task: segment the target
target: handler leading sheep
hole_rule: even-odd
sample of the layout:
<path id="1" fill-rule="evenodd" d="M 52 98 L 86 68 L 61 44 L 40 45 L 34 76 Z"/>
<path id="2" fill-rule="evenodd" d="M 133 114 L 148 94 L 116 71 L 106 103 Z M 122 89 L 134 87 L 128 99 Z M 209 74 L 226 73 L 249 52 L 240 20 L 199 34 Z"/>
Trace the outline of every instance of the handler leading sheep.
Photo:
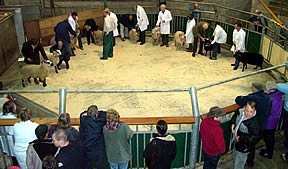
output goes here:
<path id="1" fill-rule="evenodd" d="M 64 61 L 66 65 L 66 69 L 69 69 L 70 68 L 69 63 L 70 57 L 70 53 L 68 48 L 69 46 L 64 45 L 62 40 L 58 40 L 56 45 L 55 45 L 50 48 L 50 52 L 54 54 L 54 55 L 58 55 L 59 57 L 59 64 L 58 62 L 57 67 L 60 71 L 60 67 L 63 61 Z"/>

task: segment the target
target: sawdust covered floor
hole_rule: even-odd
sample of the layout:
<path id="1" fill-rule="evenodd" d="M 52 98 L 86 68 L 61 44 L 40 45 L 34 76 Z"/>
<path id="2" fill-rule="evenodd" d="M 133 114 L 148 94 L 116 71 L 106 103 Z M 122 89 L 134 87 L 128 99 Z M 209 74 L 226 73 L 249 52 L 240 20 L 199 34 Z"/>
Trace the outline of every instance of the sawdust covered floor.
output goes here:
<path id="1" fill-rule="evenodd" d="M 240 67 L 237 71 L 233 71 L 230 65 L 234 60 L 229 51 L 224 51 L 217 61 L 212 61 L 207 57 L 201 56 L 191 57 L 191 53 L 179 51 L 171 44 L 169 48 L 164 47 L 154 46 L 148 42 L 143 46 L 136 44 L 132 44 L 127 41 L 123 42 L 118 39 L 114 52 L 114 57 L 106 61 L 99 60 L 102 54 L 102 47 L 93 45 L 84 44 L 84 51 L 78 49 L 76 52 L 77 56 L 71 58 L 69 70 L 61 69 L 57 75 L 51 67 L 51 73 L 47 80 L 48 84 L 46 88 L 33 84 L 29 85 L 24 89 L 104 89 L 161 89 L 188 88 L 192 86 L 200 86 L 230 78 L 253 71 L 254 66 L 248 66 L 248 69 L 243 73 Z M 174 116 L 180 116 L 191 115 L 191 105 L 189 93 L 143 93 L 111 94 L 68 94 L 67 99 L 67 111 L 75 118 L 90 105 L 95 104 L 101 109 L 113 108 L 119 111 L 122 117 Z M 264 82 L 273 78 L 267 74 L 263 73 L 258 75 L 199 91 L 198 94 L 199 106 L 202 114 L 207 112 L 211 106 L 217 105 L 221 107 L 227 106 L 233 104 L 234 100 L 237 95 L 244 95 L 250 92 L 250 87 L 252 82 Z M 58 94 L 23 94 L 23 95 L 48 108 L 57 112 L 58 108 Z M 3 76 L 0 79 L 6 83 L 12 80 L 14 84 L 12 88 L 23 89 L 20 84 L 20 80 L 17 66 L 14 66 Z"/>

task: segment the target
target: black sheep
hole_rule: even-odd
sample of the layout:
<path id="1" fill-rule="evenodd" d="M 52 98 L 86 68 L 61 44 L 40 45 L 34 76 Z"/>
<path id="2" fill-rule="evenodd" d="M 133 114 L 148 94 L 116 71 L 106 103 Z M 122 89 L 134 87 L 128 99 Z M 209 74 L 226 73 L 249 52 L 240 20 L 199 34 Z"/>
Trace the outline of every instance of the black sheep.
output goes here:
<path id="1" fill-rule="evenodd" d="M 255 65 L 257 66 L 253 69 L 257 69 L 260 65 L 261 70 L 262 69 L 262 65 L 263 65 L 264 58 L 261 54 L 257 53 L 251 53 L 247 52 L 241 53 L 243 52 L 238 52 L 234 54 L 234 56 L 236 60 L 234 70 L 238 69 L 239 63 L 242 62 L 243 64 L 242 73 L 244 70 L 244 68 L 247 69 L 247 64 Z"/>
<path id="2" fill-rule="evenodd" d="M 209 50 L 210 54 L 210 58 L 211 56 L 211 52 L 213 48 L 213 44 L 211 44 L 212 40 L 210 39 L 205 39 L 204 44 L 204 50 L 206 51 L 205 55 L 206 57 Z"/>

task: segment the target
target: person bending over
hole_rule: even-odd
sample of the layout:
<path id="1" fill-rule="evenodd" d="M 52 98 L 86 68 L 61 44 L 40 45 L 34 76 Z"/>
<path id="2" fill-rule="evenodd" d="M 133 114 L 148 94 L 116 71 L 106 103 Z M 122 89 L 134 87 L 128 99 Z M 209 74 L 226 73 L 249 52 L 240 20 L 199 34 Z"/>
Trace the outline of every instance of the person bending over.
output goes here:
<path id="1" fill-rule="evenodd" d="M 50 52 L 59 57 L 59 64 L 58 62 L 57 67 L 60 71 L 61 68 L 59 67 L 61 66 L 63 61 L 64 61 L 66 65 L 66 69 L 69 69 L 70 68 L 69 64 L 70 56 L 69 48 L 66 44 L 65 46 L 62 40 L 58 40 L 56 45 L 55 45 L 50 48 Z"/>

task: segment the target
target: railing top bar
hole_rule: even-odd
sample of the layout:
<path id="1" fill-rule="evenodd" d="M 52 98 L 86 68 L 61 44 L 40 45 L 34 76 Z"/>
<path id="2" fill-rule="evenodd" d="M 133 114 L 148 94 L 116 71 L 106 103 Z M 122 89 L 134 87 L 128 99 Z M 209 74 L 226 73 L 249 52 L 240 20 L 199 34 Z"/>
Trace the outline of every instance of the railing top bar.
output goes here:
<path id="1" fill-rule="evenodd" d="M 14 93 L 57 93 L 60 91 L 58 90 L 0 90 L 0 94 L 11 93 L 9 94 Z"/>
<path id="2" fill-rule="evenodd" d="M 271 67 L 261 70 L 260 70 L 246 74 L 235 77 L 225 80 L 213 83 L 199 87 L 196 89 L 199 90 L 206 89 L 207 88 L 218 85 L 232 81 L 246 77 L 261 73 L 272 70 L 283 67 L 285 67 L 286 64 L 282 64 L 275 66 Z"/>
<path id="3" fill-rule="evenodd" d="M 189 88 L 181 88 L 177 89 L 139 89 L 123 90 L 67 90 L 67 93 L 131 93 L 154 92 L 184 92 L 189 91 Z"/>

